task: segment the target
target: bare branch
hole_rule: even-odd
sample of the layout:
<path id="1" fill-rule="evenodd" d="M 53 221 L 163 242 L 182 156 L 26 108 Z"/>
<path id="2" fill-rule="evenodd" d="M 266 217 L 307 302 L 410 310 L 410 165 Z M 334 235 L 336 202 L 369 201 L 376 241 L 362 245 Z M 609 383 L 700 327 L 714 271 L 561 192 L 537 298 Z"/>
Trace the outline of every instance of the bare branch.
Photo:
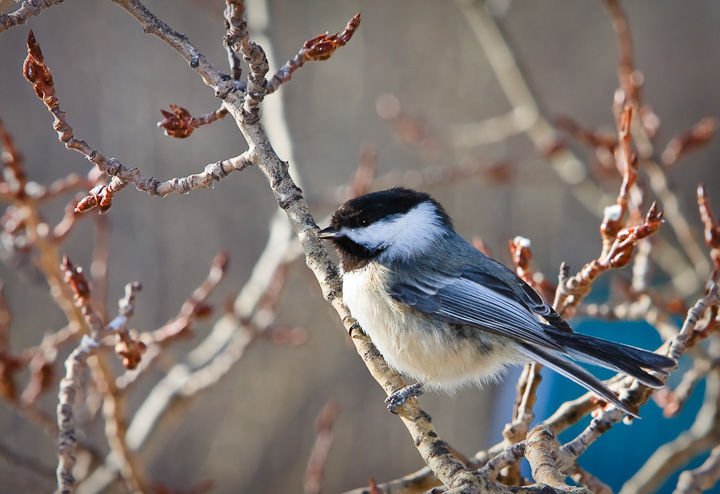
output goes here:
<path id="1" fill-rule="evenodd" d="M 65 256 L 61 268 L 64 274 L 64 280 L 72 291 L 74 297 L 75 305 L 81 310 L 86 322 L 91 330 L 93 339 L 97 340 L 103 333 L 104 325 L 92 308 L 90 296 L 90 287 L 88 282 L 81 267 L 75 267 L 71 261 Z"/>
<path id="2" fill-rule="evenodd" d="M 42 54 L 31 30 L 28 40 L 28 54 L 24 66 L 24 75 L 34 86 L 37 94 L 41 98 L 55 119 L 53 126 L 57 132 L 60 140 L 68 149 L 72 149 L 82 154 L 112 178 L 110 185 L 99 185 L 90 191 L 90 195 L 79 202 L 77 208 L 78 212 L 86 212 L 96 207 L 103 211 L 107 211 L 111 205 L 114 194 L 132 183 L 138 190 L 147 192 L 152 196 L 163 196 L 173 193 L 187 193 L 194 189 L 210 187 L 214 182 L 221 180 L 233 171 L 244 169 L 251 164 L 248 153 L 244 153 L 239 156 L 207 165 L 202 173 L 190 175 L 182 178 L 175 178 L 165 181 L 142 177 L 138 168 L 129 169 L 113 158 L 106 158 L 103 154 L 89 146 L 87 142 L 74 136 L 73 128 L 67 123 L 64 111 L 60 109 L 59 102 L 56 96 L 51 73 L 44 63 Z M 134 5 L 138 2 L 129 2 Z"/>
<path id="3" fill-rule="evenodd" d="M 75 427 L 74 408 L 76 397 L 81 391 L 81 374 L 85 367 L 88 356 L 93 353 L 97 345 L 95 341 L 85 335 L 81 343 L 70 355 L 65 362 L 66 374 L 60 383 L 59 402 L 57 407 L 58 427 L 59 431 L 58 438 L 58 454 L 59 462 L 57 470 L 58 491 L 63 494 L 74 494 L 76 483 L 73 471 L 76 461 L 76 453 L 77 443 Z"/>
<path id="4" fill-rule="evenodd" d="M 52 78 L 34 38 L 29 39 L 25 73 L 53 115 L 60 140 L 69 148 L 78 150 L 111 177 L 110 184 L 97 184 L 76 210 L 109 209 L 114 195 L 130 183 L 157 196 L 206 186 L 234 171 L 255 163 L 267 179 L 282 211 L 286 213 L 326 300 L 334 307 L 372 375 L 389 395 L 404 385 L 401 377 L 390 369 L 343 304 L 338 272 L 317 236 L 317 226 L 298 184 L 289 176 L 289 166 L 274 151 L 259 118 L 264 97 L 282 85 L 305 60 L 326 60 L 336 48 L 347 43 L 361 20 L 356 15 L 342 33 L 314 37 L 269 83 L 266 79 L 269 63 L 263 48 L 249 40 L 242 1 L 227 0 L 225 41 L 233 77 L 220 74 L 185 37 L 165 25 L 136 0 L 114 0 L 138 20 L 146 32 L 154 34 L 180 53 L 224 102 L 220 109 L 197 119 L 180 107 L 171 107 L 173 114 L 166 113 L 165 131 L 186 138 L 198 126 L 231 113 L 249 146 L 246 154 L 211 165 L 201 174 L 165 182 L 142 178 L 137 169 L 128 170 L 117 160 L 105 157 L 74 136 L 55 95 Z M 467 462 L 438 436 L 429 417 L 413 399 L 400 409 L 400 415 L 428 468 L 413 480 L 428 485 L 432 470 L 451 492 L 557 492 L 571 488 L 564 483 L 568 474 L 577 475 L 604 490 L 602 483 L 573 464 L 576 457 L 623 416 L 616 409 L 600 410 L 595 420 L 575 439 L 562 448 L 552 435 L 598 407 L 588 395 L 563 408 L 523 441 L 533 417 L 532 409 L 538 382 L 537 367 L 527 370 L 520 384 L 513 421 L 506 437 L 507 442 Z M 190 396 L 219 380 L 257 338 L 272 328 L 284 264 L 292 255 L 286 227 L 271 268 L 263 274 L 273 279 L 261 285 L 260 296 L 238 297 L 234 311 L 222 317 L 224 338 L 209 338 L 152 391 L 134 419 L 148 428 L 126 441 L 123 399 L 113 375 L 105 369 L 101 354 L 89 362 L 103 399 L 106 433 L 113 454 L 106 461 L 107 470 L 119 470 L 129 491 L 142 491 L 142 477 L 136 474 L 130 449 L 139 447 L 155 421 L 166 411 L 174 398 Z M 621 76 L 630 103 L 622 114 L 617 143 L 617 163 L 624 166 L 624 181 L 614 210 L 605 215 L 602 230 L 604 242 L 602 253 L 573 278 L 564 271 L 559 288 L 558 311 L 574 309 L 588 292 L 595 278 L 605 270 L 625 265 L 640 242 L 658 229 L 663 214 L 653 205 L 644 220 L 631 214 L 629 228 L 624 219 L 626 211 L 641 202 L 630 196 L 636 177 L 630 130 L 633 115 L 642 120 L 642 109 L 636 107 L 641 80 L 634 71 L 626 21 L 615 0 L 608 0 L 621 44 Z M 66 261 L 65 274 L 78 310 L 67 309 L 68 293 L 53 296 L 62 303 L 75 334 L 90 333 L 103 344 L 102 336 L 111 330 L 120 339 L 116 349 L 128 369 L 139 366 L 135 375 L 148 368 L 153 359 L 140 358 L 146 346 L 157 355 L 162 344 L 189 331 L 197 318 L 211 311 L 204 300 L 224 274 L 224 262 L 215 263 L 206 283 L 186 302 L 175 320 L 157 331 L 138 337 L 125 325 L 134 308 L 133 299 L 137 287 L 130 286 L 120 308 L 120 315 L 105 326 L 105 310 L 93 312 L 88 284 L 81 272 Z M 557 134 L 540 116 L 534 100 L 490 19 L 472 14 L 474 27 L 485 26 L 491 32 L 477 35 L 499 52 L 488 55 L 514 108 L 511 113 L 529 117 L 523 124 L 538 149 L 553 149 L 549 157 L 561 175 L 587 203 L 593 200 L 593 187 L 573 156 L 552 141 Z M 28 230 L 29 246 L 46 250 L 40 259 L 52 288 L 57 288 L 50 265 L 58 246 L 74 225 L 75 213 L 69 211 L 50 237 L 37 232 L 52 230 L 40 220 L 34 203 L 27 206 L 35 216 L 15 224 L 18 231 Z M 670 354 L 677 358 L 698 339 L 713 333 L 717 316 L 717 288 L 712 284 L 704 302 L 691 310 L 679 338 L 673 341 Z M 529 456 L 536 480 L 552 486 L 523 486 L 519 473 L 501 479 L 519 484 L 511 488 L 496 482 L 501 468 L 518 465 L 523 453 Z M 643 404 L 653 391 L 629 380 L 616 379 L 613 384 L 630 406 Z M 374 154 L 363 157 L 351 189 L 357 192 L 369 188 L 375 169 Z M 512 244 L 517 270 L 530 284 L 536 282 L 529 265 L 531 253 L 521 241 Z M 440 173 L 415 174 L 425 179 L 454 180 L 480 168 L 475 162 Z M 241 83 L 237 51 L 250 66 L 247 86 Z M 317 450 L 320 466 L 329 446 L 329 425 Z M 647 287 L 647 268 L 637 264 L 638 286 Z M 12 387 L 13 359 L 3 358 L 8 380 Z M 0 184 L 3 199 L 15 193 L 7 180 Z M 508 177 L 513 168 L 499 164 L 497 176 Z M 711 306 L 710 322 L 700 328 L 700 320 Z M 317 489 L 318 468 L 314 469 L 312 489 Z M 472 471 L 488 459 L 485 470 Z M 600 137 L 591 134 L 596 146 L 600 146 Z M 714 225 L 708 203 L 706 213 Z"/>
<path id="5" fill-rule="evenodd" d="M 503 33 L 483 3 L 466 0 L 456 1 L 481 46 L 507 99 L 515 110 L 522 110 L 533 123 L 527 127 L 526 133 L 537 149 L 545 154 L 560 178 L 569 186 L 574 198 L 588 210 L 599 215 L 603 214 L 598 205 L 603 204 L 603 192 L 588 175 L 585 167 L 572 152 L 560 144 L 557 132 L 539 110 L 537 101 L 527 82 Z M 667 188 L 667 181 L 659 167 L 642 164 L 650 179 L 650 185 L 658 195 L 664 207 L 668 211 L 667 220 L 678 235 L 682 248 L 687 251 L 696 269 L 689 270 L 690 265 L 684 255 L 674 246 L 661 240 L 653 249 L 653 259 L 664 270 L 671 274 L 673 283 L 683 296 L 692 295 L 697 289 L 707 271 L 707 264 L 698 250 L 682 215 L 676 214 L 678 204 L 677 197 Z M 651 118 L 651 112 L 641 108 L 637 113 L 643 123 L 641 131 L 647 134 L 656 127 L 656 119 Z M 631 83 L 638 86 L 642 83 L 640 72 L 631 71 Z M 624 63 L 632 62 L 632 58 L 624 57 Z M 615 0 L 608 0 L 608 3 L 616 4 Z M 632 46 L 619 41 L 619 45 Z M 688 273 L 694 273 L 689 278 Z"/>
<path id="6" fill-rule="evenodd" d="M 65 256 L 62 267 L 65 281 L 72 290 L 76 306 L 80 309 L 92 336 L 90 340 L 96 342 L 104 336 L 106 331 L 117 331 L 121 337 L 121 341 L 116 347 L 116 351 L 124 360 L 126 367 L 136 365 L 144 349 L 144 344 L 133 340 L 128 334 L 123 335 L 121 328 L 133 310 L 134 293 L 139 289 L 139 285 L 128 285 L 125 296 L 119 304 L 122 314 L 105 328 L 100 318 L 94 311 L 91 304 L 91 296 L 89 284 L 81 269 L 74 266 Z M 102 410 L 105 423 L 105 433 L 114 459 L 118 464 L 120 474 L 127 488 L 134 493 L 143 492 L 145 481 L 126 441 L 126 428 L 121 400 L 110 374 L 103 362 L 98 361 L 93 364 L 93 377 L 98 383 L 98 388 L 103 391 Z M 60 422 L 60 408 L 58 408 L 58 419 Z"/>
<path id="7" fill-rule="evenodd" d="M 620 86 L 626 96 L 633 106 L 639 107 L 639 94 L 643 81 L 643 77 L 641 73 L 635 69 L 633 48 L 627 16 L 617 0 L 605 0 L 605 5 L 612 20 L 612 27 L 615 32 L 618 55 L 618 64 L 617 69 Z"/>
<path id="8" fill-rule="evenodd" d="M 662 388 L 655 393 L 654 398 L 657 403 L 663 410 L 664 417 L 673 417 L 679 414 L 697 386 L 707 375 L 711 368 L 711 364 L 706 358 L 696 358 L 693 364 L 693 367 L 684 373 L 679 384 L 672 390 L 668 387 Z"/>
<path id="9" fill-rule="evenodd" d="M 697 192 L 697 200 L 700 212 L 700 216 L 704 226 L 704 237 L 706 245 L 710 248 L 710 255 L 713 262 L 715 274 L 720 270 L 720 226 L 714 216 L 711 206 L 709 197 L 705 190 L 705 186 L 701 183 L 698 187 Z"/>
<path id="10" fill-rule="evenodd" d="M 339 405 L 331 399 L 323 408 L 317 418 L 315 427 L 316 429 L 316 438 L 308 463 L 305 475 L 304 488 L 305 494 L 318 494 L 321 492 L 323 483 L 323 472 L 333 440 L 332 427 L 340 411 Z"/>
<path id="11" fill-rule="evenodd" d="M 709 457 L 700 467 L 688 471 L 682 472 L 678 480 L 677 488 L 672 494 L 700 494 L 713 488 L 720 479 L 720 446 L 716 446 L 711 452 Z"/>
<path id="12" fill-rule="evenodd" d="M 679 202 L 675 193 L 668 188 L 667 178 L 664 171 L 653 158 L 654 148 L 651 138 L 657 129 L 653 119 L 641 118 L 649 113 L 646 107 L 641 106 L 640 93 L 643 82 L 643 75 L 634 65 L 634 57 L 627 17 L 618 0 L 605 0 L 605 4 L 613 22 L 618 50 L 618 75 L 620 86 L 616 100 L 617 112 L 621 106 L 626 104 L 638 110 L 637 114 L 641 117 L 633 119 L 635 133 L 634 137 L 637 144 L 642 168 L 649 178 L 648 183 L 661 202 L 668 213 L 666 219 L 678 238 L 681 247 L 692 263 L 698 276 L 698 280 L 702 280 L 708 271 L 708 264 L 685 218 L 680 212 Z M 713 122 L 706 122 L 697 134 L 709 136 L 712 132 Z M 655 259 L 663 259 L 658 254 Z M 664 266 L 671 264 L 666 262 Z"/>
<path id="13" fill-rule="evenodd" d="M 680 332 L 672 342 L 668 351 L 668 356 L 677 361 L 684 352 L 692 338 L 693 334 L 698 323 L 708 309 L 720 303 L 720 287 L 715 283 L 710 283 L 707 292 L 704 297 L 698 300 L 694 306 L 689 310 Z"/>
<path id="14" fill-rule="evenodd" d="M 580 142 L 585 144 L 593 148 L 602 148 L 612 152 L 617 147 L 618 143 L 617 136 L 607 132 L 584 129 L 580 125 L 568 116 L 561 115 L 554 118 L 555 124 L 559 131 L 563 132 L 571 136 Z"/>
<path id="15" fill-rule="evenodd" d="M 78 220 L 80 219 L 80 215 L 76 209 L 77 201 L 73 200 L 68 203 L 65 209 L 65 214 L 61 220 L 54 228 L 52 232 L 52 237 L 55 242 L 60 243 L 68 236 L 76 225 Z"/>
<path id="16" fill-rule="evenodd" d="M 539 425 L 531 430 L 526 441 L 525 456 L 531 465 L 533 478 L 538 482 L 567 492 L 587 494 L 593 494 L 585 488 L 573 487 L 566 484 L 565 479 L 569 474 L 573 462 L 560 453 L 560 445 L 551 429 L 545 426 Z"/>
<path id="17" fill-rule="evenodd" d="M 128 283 L 125 287 L 125 296 L 119 300 L 119 314 L 105 327 L 108 333 L 116 335 L 117 342 L 115 346 L 115 351 L 118 356 L 122 358 L 123 365 L 126 369 L 131 370 L 136 368 L 140 362 L 147 348 L 146 344 L 138 338 L 133 336 L 126 326 L 129 318 L 134 314 L 134 303 L 136 293 L 141 290 L 141 285 L 137 282 L 133 283 Z"/>
<path id="18" fill-rule="evenodd" d="M 243 60 L 248 64 L 250 71 L 242 109 L 243 113 L 242 119 L 250 123 L 258 123 L 260 116 L 260 104 L 267 93 L 267 82 L 265 75 L 269 69 L 268 61 L 264 51 L 261 46 L 249 40 L 247 29 L 247 23 L 244 18 L 244 0 L 226 0 L 225 16 L 227 33 L 224 40 L 226 45 L 236 52 L 240 51 L 243 56 Z"/>
<path id="19" fill-rule="evenodd" d="M 212 259 L 210 270 L 206 279 L 195 289 L 191 295 L 183 304 L 178 315 L 162 327 L 150 333 L 146 333 L 141 336 L 142 340 L 149 345 L 156 344 L 162 344 L 179 337 L 188 336 L 198 319 L 209 316 L 212 307 L 207 304 L 206 300 L 226 276 L 229 265 L 229 257 L 226 251 L 221 251 Z"/>
<path id="20" fill-rule="evenodd" d="M 577 306 L 590 291 L 593 283 L 598 276 L 609 269 L 623 267 L 629 262 L 635 247 L 639 241 L 657 232 L 662 222 L 663 213 L 654 202 L 647 213 L 643 224 L 633 227 L 626 228 L 618 232 L 613 242 L 605 255 L 588 263 L 574 276 L 565 280 L 558 285 L 556 301 L 556 309 L 561 314 L 570 308 Z"/>
<path id="21" fill-rule="evenodd" d="M 228 254 L 221 251 L 213 260 L 207 277 L 200 286 L 195 289 L 192 294 L 183 304 L 178 315 L 160 328 L 154 331 L 140 334 L 136 340 L 136 345 L 142 344 L 145 349 L 141 350 L 145 355 L 136 368 L 126 367 L 129 371 L 117 378 L 116 385 L 119 389 L 126 389 L 142 375 L 149 370 L 154 359 L 160 355 L 160 349 L 170 342 L 190 335 L 198 319 L 208 316 L 212 309 L 205 301 L 224 278 L 228 265 Z"/>
<path id="22" fill-rule="evenodd" d="M 294 72 L 301 67 L 308 61 L 321 61 L 328 60 L 338 48 L 344 46 L 348 43 L 359 26 L 361 21 L 361 16 L 358 12 L 347 24 L 343 31 L 334 35 L 322 34 L 315 37 L 305 42 L 296 56 L 291 60 L 285 63 L 273 76 L 269 81 L 267 85 L 267 94 L 270 94 L 277 90 L 282 84 L 290 80 Z"/>
<path id="23" fill-rule="evenodd" d="M 653 492 L 660 488 L 670 474 L 681 468 L 694 458 L 717 445 L 720 440 L 720 368 L 716 368 L 707 375 L 705 398 L 692 426 L 673 440 L 658 448 L 634 476 L 623 485 L 620 494 L 644 494 Z"/>
<path id="24" fill-rule="evenodd" d="M 524 457 L 527 443 L 523 440 L 506 448 L 492 458 L 478 471 L 487 476 L 491 480 L 496 481 L 502 470 L 519 464 L 520 460 Z M 514 485 L 520 481 L 519 477 L 505 478 Z M 519 466 L 518 471 L 517 475 L 519 475 Z"/>
<path id="25" fill-rule="evenodd" d="M 108 270 L 109 246 L 110 241 L 109 236 L 109 222 L 106 215 L 97 215 L 95 218 L 95 223 L 93 249 L 93 256 L 90 271 L 93 289 L 93 304 L 97 312 L 103 320 L 107 320 L 107 300 L 108 280 L 107 276 Z"/>
<path id="26" fill-rule="evenodd" d="M 619 146 L 615 148 L 616 160 L 618 169 L 623 170 L 623 181 L 614 206 L 606 207 L 600 230 L 603 241 L 601 257 L 607 255 L 621 229 L 625 226 L 625 214 L 628 208 L 630 189 L 635 185 L 637 178 L 637 160 L 631 149 L 630 123 L 632 119 L 632 106 L 625 106 L 618 123 L 618 138 Z"/>
<path id="27" fill-rule="evenodd" d="M 42 11 L 54 5 L 60 4 L 64 0 L 25 0 L 17 10 L 9 14 L 0 13 L 0 33 L 12 27 L 24 24 L 27 20 L 30 17 L 39 15 Z"/>
<path id="28" fill-rule="evenodd" d="M 665 149 L 662 153 L 662 161 L 664 165 L 669 166 L 673 165 L 688 152 L 708 142 L 716 133 L 718 129 L 718 120 L 713 117 L 706 117 L 692 127 L 690 131 L 672 138 L 667 144 Z"/>

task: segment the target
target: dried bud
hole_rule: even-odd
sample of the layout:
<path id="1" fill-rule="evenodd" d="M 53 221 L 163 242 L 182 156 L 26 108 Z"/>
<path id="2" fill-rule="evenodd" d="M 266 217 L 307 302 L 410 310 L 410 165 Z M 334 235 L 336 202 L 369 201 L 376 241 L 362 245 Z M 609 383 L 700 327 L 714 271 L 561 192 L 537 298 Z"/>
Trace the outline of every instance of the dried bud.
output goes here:
<path id="1" fill-rule="evenodd" d="M 114 192 L 110 186 L 99 184 L 94 187 L 89 191 L 89 195 L 81 199 L 75 208 L 76 213 L 85 213 L 97 207 L 99 207 L 101 213 L 107 212 L 112 205 L 112 201 L 114 194 Z"/>
<path id="2" fill-rule="evenodd" d="M 516 236 L 513 240 L 509 241 L 509 248 L 511 252 L 514 264 L 520 269 L 525 270 L 529 269 L 529 263 L 532 258 L 531 243 L 529 239 L 521 236 Z"/>
<path id="3" fill-rule="evenodd" d="M 336 49 L 348 43 L 359 26 L 361 21 L 361 16 L 359 12 L 348 22 L 344 30 L 331 36 L 326 33 L 315 37 L 305 42 L 302 51 L 303 56 L 306 60 L 315 61 L 321 61 L 329 59 Z"/>
<path id="4" fill-rule="evenodd" d="M 79 213 L 84 213 L 89 211 L 95 208 L 98 204 L 98 200 L 97 196 L 93 195 L 88 195 L 79 201 L 76 207 L 76 211 Z"/>
<path id="5" fill-rule="evenodd" d="M 618 232 L 610 253 L 609 262 L 612 267 L 617 268 L 625 266 L 631 258 L 634 248 L 638 241 L 649 236 L 657 231 L 662 223 L 663 215 L 663 211 L 659 209 L 656 202 L 653 202 L 646 215 L 645 222 L 641 225 L 626 228 Z"/>
<path id="6" fill-rule="evenodd" d="M 146 351 L 147 347 L 143 341 L 135 340 L 128 336 L 117 343 L 115 347 L 115 351 L 117 355 L 123 358 L 123 366 L 129 370 L 135 369 L 140 362 L 145 351 Z"/>
<path id="7" fill-rule="evenodd" d="M 212 262 L 211 269 L 217 268 L 221 270 L 221 274 L 225 274 L 229 266 L 230 257 L 228 252 L 226 250 L 222 250 L 213 258 Z"/>
<path id="8" fill-rule="evenodd" d="M 33 86 L 37 95 L 47 103 L 49 98 L 53 98 L 55 93 L 53 80 L 50 71 L 44 64 L 43 56 L 40 47 L 35 38 L 32 29 L 28 36 L 28 54 L 23 65 L 23 75 Z"/>
<path id="9" fill-rule="evenodd" d="M 211 314 L 213 309 L 212 305 L 205 302 L 199 301 L 193 301 L 192 316 L 198 319 L 207 317 Z"/>
<path id="10" fill-rule="evenodd" d="M 600 228 L 601 237 L 603 238 L 603 244 L 607 245 L 614 240 L 624 225 L 623 219 L 625 208 L 620 204 L 614 204 L 605 208 L 602 222 Z"/>
<path id="11" fill-rule="evenodd" d="M 664 213 L 658 208 L 657 202 L 653 202 L 646 216 L 645 222 L 651 227 L 657 229 L 662 222 Z"/>
<path id="12" fill-rule="evenodd" d="M 90 286 L 80 267 L 75 267 L 68 258 L 67 256 L 64 256 L 62 261 L 61 268 L 64 274 L 64 280 L 69 285 L 72 290 L 76 300 L 84 300 L 89 298 L 90 294 Z"/>
<path id="13" fill-rule="evenodd" d="M 157 123 L 158 127 L 165 129 L 165 135 L 176 138 L 186 138 L 190 136 L 195 129 L 199 126 L 194 117 L 184 108 L 174 105 L 170 105 L 171 113 L 161 109 L 162 114 L 165 118 L 161 121 Z"/>
<path id="14" fill-rule="evenodd" d="M 629 247 L 616 253 L 610 260 L 610 265 L 614 268 L 619 268 L 623 267 L 628 264 L 632 257 L 633 246 L 631 244 Z"/>

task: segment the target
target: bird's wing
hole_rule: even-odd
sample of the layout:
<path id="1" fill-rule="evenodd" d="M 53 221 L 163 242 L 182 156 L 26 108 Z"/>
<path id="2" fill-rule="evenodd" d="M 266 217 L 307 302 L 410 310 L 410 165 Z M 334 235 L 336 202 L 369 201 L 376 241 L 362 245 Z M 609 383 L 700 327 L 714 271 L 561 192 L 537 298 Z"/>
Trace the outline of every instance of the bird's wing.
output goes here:
<path id="1" fill-rule="evenodd" d="M 565 325 L 557 329 L 572 331 L 562 318 L 558 315 L 528 286 L 528 291 L 523 289 L 524 282 L 511 273 L 522 285 L 514 287 L 498 277 L 483 273 L 471 266 L 466 266 L 453 273 L 432 270 L 418 277 L 398 281 L 389 287 L 391 297 L 424 313 L 446 322 L 472 326 L 520 341 L 537 345 L 547 348 L 564 351 L 564 347 L 544 331 L 543 326 L 533 314 L 539 314 L 551 322 L 554 313 Z"/>
<path id="2" fill-rule="evenodd" d="M 573 333 L 572 327 L 548 304 L 542 298 L 536 291 L 507 267 L 492 259 L 486 257 L 485 261 L 489 264 L 493 264 L 497 269 L 492 270 L 499 276 L 490 275 L 474 266 L 464 267 L 461 272 L 461 276 L 466 277 L 500 292 L 518 301 L 529 310 L 542 317 L 552 326 L 562 332 Z"/>

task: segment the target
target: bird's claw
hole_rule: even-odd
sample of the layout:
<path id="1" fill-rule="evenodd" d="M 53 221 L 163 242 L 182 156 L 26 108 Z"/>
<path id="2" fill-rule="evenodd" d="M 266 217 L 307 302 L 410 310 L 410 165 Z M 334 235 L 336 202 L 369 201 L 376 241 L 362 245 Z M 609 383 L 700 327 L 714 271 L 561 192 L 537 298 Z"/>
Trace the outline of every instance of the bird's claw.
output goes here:
<path id="1" fill-rule="evenodd" d="M 406 386 L 393 393 L 384 400 L 387 405 L 387 409 L 394 414 L 398 414 L 397 409 L 404 404 L 411 398 L 421 396 L 424 392 L 422 388 L 422 383 L 415 383 L 415 384 Z"/>

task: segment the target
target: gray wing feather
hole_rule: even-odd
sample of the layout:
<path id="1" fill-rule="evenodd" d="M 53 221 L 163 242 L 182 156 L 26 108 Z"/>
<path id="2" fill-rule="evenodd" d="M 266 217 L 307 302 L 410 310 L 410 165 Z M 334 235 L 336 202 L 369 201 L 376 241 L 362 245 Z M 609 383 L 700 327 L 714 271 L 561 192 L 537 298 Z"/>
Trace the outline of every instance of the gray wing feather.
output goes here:
<path id="1" fill-rule="evenodd" d="M 493 272 L 498 273 L 496 277 L 473 266 L 464 268 L 459 274 L 482 285 L 492 289 L 522 303 L 527 309 L 541 316 L 551 325 L 561 331 L 571 333 L 573 332 L 568 323 L 548 304 L 542 298 L 536 291 L 505 266 L 492 259 L 486 257 L 485 262 L 494 266 Z"/>
<path id="2" fill-rule="evenodd" d="M 440 273 L 436 271 L 408 280 L 399 281 L 390 286 L 390 295 L 396 300 L 443 321 L 463 325 L 469 325 L 523 342 L 531 343 L 547 348 L 564 351 L 563 347 L 544 331 L 543 326 L 532 314 L 535 313 L 545 317 L 542 313 L 527 306 L 523 298 L 519 303 L 513 289 L 501 280 L 490 276 L 469 267 L 458 273 Z M 530 302 L 542 309 L 529 295 L 524 295 Z M 511 272 L 511 276 L 524 283 Z M 535 294 L 541 303 L 543 301 Z"/>

